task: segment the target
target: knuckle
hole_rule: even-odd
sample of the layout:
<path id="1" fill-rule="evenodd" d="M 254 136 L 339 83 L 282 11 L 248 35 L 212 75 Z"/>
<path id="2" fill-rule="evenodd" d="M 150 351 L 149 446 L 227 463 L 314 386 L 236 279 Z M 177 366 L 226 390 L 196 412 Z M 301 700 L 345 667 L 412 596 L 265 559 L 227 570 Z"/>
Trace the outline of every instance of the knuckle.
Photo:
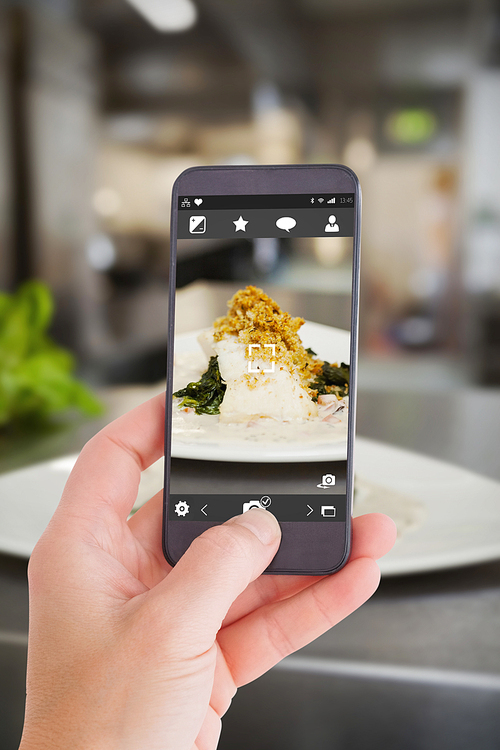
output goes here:
<path id="1" fill-rule="evenodd" d="M 48 591 L 56 580 L 60 582 L 61 578 L 61 567 L 64 571 L 67 567 L 67 560 L 61 563 L 63 559 L 59 546 L 54 543 L 53 534 L 52 536 L 47 528 L 34 547 L 28 562 L 27 575 L 30 595 Z"/>
<path id="2" fill-rule="evenodd" d="M 27 574 L 29 588 L 31 593 L 36 593 L 42 586 L 45 579 L 44 569 L 45 565 L 43 549 L 40 549 L 40 541 L 35 547 L 31 555 L 28 563 Z"/>
<path id="3" fill-rule="evenodd" d="M 298 646 L 293 637 L 291 631 L 288 631 L 281 621 L 279 615 L 270 613 L 266 622 L 268 640 L 275 652 L 277 662 L 297 650 Z"/>

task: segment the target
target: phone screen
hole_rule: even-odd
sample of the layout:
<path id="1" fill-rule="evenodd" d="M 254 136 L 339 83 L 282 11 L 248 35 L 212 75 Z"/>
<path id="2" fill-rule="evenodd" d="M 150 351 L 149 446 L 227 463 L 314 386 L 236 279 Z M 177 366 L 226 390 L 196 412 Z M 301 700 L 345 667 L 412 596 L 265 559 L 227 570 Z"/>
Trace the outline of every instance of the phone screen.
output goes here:
<path id="1" fill-rule="evenodd" d="M 175 292 L 175 322 L 171 422 L 167 426 L 170 448 L 168 522 L 222 522 L 253 507 L 265 507 L 281 522 L 342 524 L 350 512 L 346 486 L 346 459 L 352 422 L 350 418 L 351 324 L 353 318 L 353 242 L 356 194 L 352 193 L 269 195 L 182 195 L 178 196 Z"/>

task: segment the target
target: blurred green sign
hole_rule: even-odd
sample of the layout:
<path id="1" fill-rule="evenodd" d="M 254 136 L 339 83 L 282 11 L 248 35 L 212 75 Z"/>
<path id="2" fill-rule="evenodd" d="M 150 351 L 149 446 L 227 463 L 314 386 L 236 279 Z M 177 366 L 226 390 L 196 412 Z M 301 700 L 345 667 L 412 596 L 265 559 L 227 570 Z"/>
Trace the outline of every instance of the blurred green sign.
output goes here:
<path id="1" fill-rule="evenodd" d="M 419 145 L 431 140 L 436 133 L 438 126 L 438 120 L 435 114 L 432 110 L 424 108 L 405 108 L 393 112 L 387 117 L 386 124 L 386 135 L 393 142 L 406 145 Z"/>

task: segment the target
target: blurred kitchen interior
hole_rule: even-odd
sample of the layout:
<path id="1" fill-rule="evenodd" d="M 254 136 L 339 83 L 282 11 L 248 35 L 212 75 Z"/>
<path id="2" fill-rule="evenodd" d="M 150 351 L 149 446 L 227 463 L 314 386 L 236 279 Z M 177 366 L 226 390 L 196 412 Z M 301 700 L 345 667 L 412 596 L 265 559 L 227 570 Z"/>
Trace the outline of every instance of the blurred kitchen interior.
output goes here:
<path id="1" fill-rule="evenodd" d="M 83 373 L 94 383 L 153 382 L 164 376 L 170 197 L 174 177 L 190 165 L 314 162 L 347 164 L 359 174 L 363 191 L 361 387 L 437 389 L 470 384 L 500 385 L 500 86 L 500 4 L 492 1 L 434 0 L 179 0 L 159 4 L 149 0 L 45 0 L 41 2 L 3 2 L 0 16 L 0 288 L 11 289 L 33 275 L 46 281 L 56 295 L 58 310 L 53 332 L 57 340 L 77 352 Z M 317 278 L 340 259 L 319 250 L 315 259 Z M 149 20 L 135 6 L 153 10 Z"/>
<path id="2" fill-rule="evenodd" d="M 434 749 L 498 749 L 500 552 L 487 539 L 498 527 L 498 484 L 474 474 L 458 474 L 457 464 L 498 480 L 500 338 L 500 0 L 4 0 L 0 7 L 0 290 L 15 290 L 26 278 L 42 278 L 53 291 L 58 306 L 52 336 L 77 353 L 81 374 L 99 390 L 108 409 L 101 420 L 74 422 L 48 433 L 0 431 L 0 470 L 4 475 L 0 536 L 0 746 L 17 749 L 23 717 L 28 617 L 25 546 L 20 553 L 9 544 L 55 508 L 72 456 L 101 425 L 162 387 L 165 363 L 171 186 L 178 173 L 192 165 L 315 162 L 344 162 L 359 174 L 363 191 L 361 346 L 358 422 L 360 435 L 454 463 L 454 468 L 410 454 L 393 454 L 390 446 L 358 440 L 358 453 L 374 465 L 375 510 L 386 510 L 386 487 L 403 492 L 399 505 L 429 511 L 422 526 L 401 541 L 416 574 L 384 579 L 374 599 L 287 664 L 243 691 L 224 720 L 224 747 Z M 345 262 L 323 239 L 311 248 L 307 272 L 292 255 L 279 260 L 261 243 L 254 271 L 262 287 L 271 288 L 285 268 L 299 298 L 325 294 Z M 198 239 L 181 260 L 186 281 L 198 250 L 217 252 Z M 12 471 L 49 459 L 52 463 L 29 467 L 30 492 Z M 350 289 L 337 283 L 334 304 L 345 312 Z M 152 384 L 151 388 L 107 387 L 127 384 Z"/>

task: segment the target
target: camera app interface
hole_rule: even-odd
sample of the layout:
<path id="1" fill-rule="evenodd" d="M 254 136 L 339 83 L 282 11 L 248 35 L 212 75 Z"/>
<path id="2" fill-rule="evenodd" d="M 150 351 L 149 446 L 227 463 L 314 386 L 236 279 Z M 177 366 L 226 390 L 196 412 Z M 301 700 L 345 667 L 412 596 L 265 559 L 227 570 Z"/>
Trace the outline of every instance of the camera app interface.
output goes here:
<path id="1" fill-rule="evenodd" d="M 213 196 L 180 196 L 178 205 L 177 258 L 171 445 L 169 520 L 222 522 L 255 506 L 268 509 L 281 521 L 337 523 L 346 520 L 346 467 L 348 424 L 354 209 L 354 194 Z"/>

